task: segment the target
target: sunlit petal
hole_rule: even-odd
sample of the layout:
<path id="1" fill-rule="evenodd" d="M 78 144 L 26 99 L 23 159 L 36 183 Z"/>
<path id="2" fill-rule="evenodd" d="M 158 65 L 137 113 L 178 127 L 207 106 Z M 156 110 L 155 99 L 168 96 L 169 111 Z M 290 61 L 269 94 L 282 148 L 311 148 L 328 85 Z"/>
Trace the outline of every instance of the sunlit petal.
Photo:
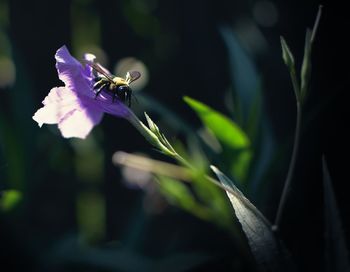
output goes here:
<path id="1" fill-rule="evenodd" d="M 71 112 L 62 119 L 61 120 L 58 126 L 61 132 L 63 137 L 68 138 L 75 137 L 84 139 L 89 134 L 93 127 L 101 121 L 103 114 L 103 112 L 92 109 L 85 109 L 83 110 L 75 110 Z"/>

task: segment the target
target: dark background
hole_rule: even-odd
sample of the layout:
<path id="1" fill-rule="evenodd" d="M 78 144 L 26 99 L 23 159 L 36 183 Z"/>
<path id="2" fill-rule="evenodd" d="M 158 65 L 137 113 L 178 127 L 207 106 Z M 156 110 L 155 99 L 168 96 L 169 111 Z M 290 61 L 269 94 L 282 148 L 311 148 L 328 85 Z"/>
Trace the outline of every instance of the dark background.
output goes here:
<path id="1" fill-rule="evenodd" d="M 6 126 L 1 126 L 0 189 L 15 188 L 25 192 L 22 205 L 12 213 L 0 216 L 0 237 L 1 271 L 128 271 L 128 263 L 137 263 L 141 255 L 161 260 L 172 254 L 184 252 L 199 252 L 208 257 L 194 265 L 190 271 L 226 271 L 234 267 L 241 272 L 253 270 L 249 257 L 241 255 L 225 232 L 176 208 L 168 207 L 161 213 L 146 214 L 143 207 L 144 192 L 126 187 L 120 180 L 119 170 L 113 166 L 110 159 L 116 150 L 131 152 L 141 151 L 156 156 L 141 136 L 124 120 L 106 116 L 96 134 L 102 144 L 104 180 L 94 185 L 81 182 L 74 169 L 74 150 L 69 143 L 46 126 L 39 130 L 31 118 L 50 89 L 60 84 L 54 65 L 54 52 L 65 43 L 70 49 L 72 44 L 79 45 L 73 25 L 88 19 L 83 16 L 97 16 L 100 26 L 99 45 L 108 57 L 110 66 L 125 56 L 133 56 L 143 61 L 149 70 L 149 81 L 143 91 L 153 97 L 195 126 L 201 125 L 181 99 L 184 94 L 194 97 L 225 113 L 224 97 L 217 90 L 226 90 L 230 84 L 226 49 L 218 30 L 219 25 L 235 25 L 247 18 L 254 21 L 252 11 L 256 1 L 139 1 L 150 8 L 148 15 L 136 10 L 136 1 L 1 1 L 7 3 L 8 13 L 1 30 L 7 35 L 16 69 L 16 83 L 11 87 L 5 86 L 0 89 L 0 111 Z M 262 77 L 264 89 L 264 107 L 270 119 L 277 145 L 286 145 L 286 150 L 273 176 L 273 191 L 260 208 L 273 221 L 283 178 L 287 170 L 295 119 L 295 101 L 288 73 L 281 59 L 279 36 L 283 34 L 294 54 L 298 65 L 301 65 L 306 27 L 312 27 L 319 3 L 325 6 L 314 46 L 311 91 L 305 108 L 306 124 L 303 128 L 302 138 L 294 182 L 281 226 L 281 235 L 301 271 L 323 271 L 324 238 L 321 158 L 324 153 L 333 181 L 345 233 L 349 245 L 348 193 L 346 189 L 348 180 L 346 173 L 349 135 L 346 131 L 349 121 L 347 113 L 348 101 L 344 98 L 349 86 L 347 26 L 347 11 L 337 3 L 322 3 L 315 1 L 273 1 L 278 13 L 278 20 L 273 26 L 267 27 L 256 24 L 267 43 L 265 49 L 253 52 L 252 56 Z M 106 200 L 105 232 L 96 245 L 113 249 L 114 241 L 122 241 L 124 251 L 110 256 L 124 261 L 127 265 L 121 270 L 92 264 L 74 252 L 71 237 L 79 233 L 76 211 L 76 197 L 79 192 L 91 188 L 99 190 Z M 9 167 L 9 154 L 16 154 L 18 168 Z M 67 249 L 68 254 L 76 254 L 77 261 L 62 254 Z M 131 235 L 133 227 L 137 229 L 135 238 Z M 174 263 L 170 268 L 181 271 Z M 18 182 L 11 183 L 11 176 Z M 101 263 L 107 256 L 100 256 Z"/>

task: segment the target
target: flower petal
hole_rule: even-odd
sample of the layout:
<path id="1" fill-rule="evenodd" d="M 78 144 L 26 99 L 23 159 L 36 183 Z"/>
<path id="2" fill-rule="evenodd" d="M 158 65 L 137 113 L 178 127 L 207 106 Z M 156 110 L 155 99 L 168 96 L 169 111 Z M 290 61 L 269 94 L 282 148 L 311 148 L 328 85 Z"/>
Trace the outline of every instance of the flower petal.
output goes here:
<path id="1" fill-rule="evenodd" d="M 51 104 L 54 103 L 62 103 L 62 101 L 70 101 L 77 100 L 78 98 L 77 94 L 70 90 L 70 89 L 63 87 L 54 87 L 56 88 L 52 88 L 49 93 L 42 102 L 44 106 L 45 105 Z"/>
<path id="2" fill-rule="evenodd" d="M 83 71 L 83 73 L 88 80 L 91 81 L 93 80 L 95 76 L 93 74 L 93 69 L 91 65 L 85 65 L 85 67 Z M 86 53 L 85 55 L 84 53 L 84 59 L 87 63 L 88 62 L 94 63 L 96 56 L 90 53 Z"/>
<path id="3" fill-rule="evenodd" d="M 119 117 L 127 118 L 128 117 L 132 114 L 131 109 L 128 107 L 122 102 L 117 99 L 113 102 L 112 98 L 107 97 L 110 95 L 106 94 L 101 94 L 94 101 L 95 106 L 99 108 L 102 111 L 109 114 Z"/>
<path id="4" fill-rule="evenodd" d="M 56 70 L 57 68 L 59 78 L 64 82 L 66 87 L 79 94 L 87 96 L 93 98 L 95 95 L 91 87 L 91 75 L 86 75 L 89 70 L 85 70 L 81 63 L 71 56 L 66 46 L 62 46 L 62 47 L 58 49 L 55 56 L 56 60 Z"/>
<path id="5" fill-rule="evenodd" d="M 100 122 L 103 116 L 103 112 L 95 109 L 90 109 L 86 108 L 82 110 L 75 110 L 71 112 L 63 118 L 60 122 L 58 126 L 64 138 L 68 138 L 75 137 L 84 139 L 88 135 L 92 128 Z"/>
<path id="6" fill-rule="evenodd" d="M 46 97 L 43 102 L 44 106 L 37 111 L 32 118 L 38 123 L 40 127 L 45 123 L 48 124 L 57 124 L 65 115 L 74 110 L 81 107 L 80 102 L 77 97 L 75 93 L 64 87 L 58 87 L 51 89 L 50 93 Z"/>
<path id="7" fill-rule="evenodd" d="M 55 57 L 56 59 L 56 66 L 59 78 L 65 83 L 65 87 L 57 87 L 52 89 L 42 103 L 45 105 L 34 114 L 33 119 L 38 123 L 40 127 L 44 124 L 57 124 L 64 138 L 76 137 L 84 139 L 89 133 L 95 125 L 101 121 L 104 112 L 120 117 L 129 118 L 134 116 L 131 110 L 111 92 L 103 91 L 97 96 L 93 89 L 94 79 L 94 72 L 91 65 L 83 65 L 73 57 L 70 54 L 65 45 L 57 50 Z M 85 61 L 94 61 L 95 56 L 91 55 L 85 55 Z"/>

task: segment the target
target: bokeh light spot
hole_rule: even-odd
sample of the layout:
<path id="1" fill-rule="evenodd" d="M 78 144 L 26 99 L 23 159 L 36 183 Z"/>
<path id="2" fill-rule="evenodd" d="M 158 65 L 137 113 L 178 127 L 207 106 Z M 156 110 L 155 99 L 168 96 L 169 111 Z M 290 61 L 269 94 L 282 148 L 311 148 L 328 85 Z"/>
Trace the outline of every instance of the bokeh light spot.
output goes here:
<path id="1" fill-rule="evenodd" d="M 254 6 L 253 9 L 253 14 L 255 21 L 259 24 L 264 27 L 271 27 L 275 25 L 277 23 L 278 19 L 278 11 L 275 5 L 270 1 L 257 1 Z"/>
<path id="2" fill-rule="evenodd" d="M 14 62 L 10 59 L 10 58 L 2 56 L 4 57 L 0 57 L 0 88 L 3 87 L 11 86 L 14 84 L 15 80 L 16 71 Z"/>
<path id="3" fill-rule="evenodd" d="M 124 77 L 125 75 L 128 71 L 137 71 L 141 73 L 141 77 L 137 80 L 131 83 L 132 89 L 133 91 L 137 91 L 143 88 L 148 82 L 149 77 L 149 73 L 147 68 L 145 64 L 141 61 L 135 58 L 131 57 L 127 57 L 122 59 L 115 65 L 114 72 L 114 74 L 120 76 Z"/>

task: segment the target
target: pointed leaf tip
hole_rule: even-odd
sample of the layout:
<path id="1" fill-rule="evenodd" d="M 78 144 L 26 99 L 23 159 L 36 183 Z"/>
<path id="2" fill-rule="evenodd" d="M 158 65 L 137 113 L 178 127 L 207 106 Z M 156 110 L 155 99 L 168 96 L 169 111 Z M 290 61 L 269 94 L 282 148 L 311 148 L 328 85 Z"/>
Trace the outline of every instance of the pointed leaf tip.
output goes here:
<path id="1" fill-rule="evenodd" d="M 226 191 L 228 197 L 245 234 L 254 257 L 259 267 L 260 271 L 292 271 L 294 267 L 283 245 L 275 236 L 272 230 L 272 226 L 269 222 L 261 213 L 243 194 L 234 184 L 234 183 L 217 168 L 215 166 L 211 166 L 211 168 L 224 186 L 230 188 L 232 192 Z"/>
<path id="2" fill-rule="evenodd" d="M 245 133 L 236 123 L 226 116 L 219 112 L 213 109 L 207 105 L 195 99 L 185 96 L 183 99 L 191 108 L 197 115 L 202 122 L 204 126 L 210 130 L 215 136 L 219 141 L 228 147 L 234 149 L 242 149 L 250 147 L 250 141 Z"/>
<path id="3" fill-rule="evenodd" d="M 290 71 L 293 69 L 295 69 L 295 62 L 294 57 L 285 40 L 282 36 L 280 37 L 282 52 L 282 57 L 284 61 L 284 62 Z"/>

